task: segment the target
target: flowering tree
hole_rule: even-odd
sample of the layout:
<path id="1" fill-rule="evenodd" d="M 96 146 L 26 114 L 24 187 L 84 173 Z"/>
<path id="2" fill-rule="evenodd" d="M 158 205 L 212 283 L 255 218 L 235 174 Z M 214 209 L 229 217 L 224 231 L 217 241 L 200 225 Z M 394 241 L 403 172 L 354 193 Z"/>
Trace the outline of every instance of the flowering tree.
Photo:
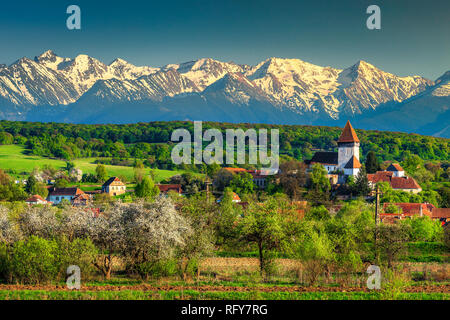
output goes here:
<path id="1" fill-rule="evenodd" d="M 148 277 L 148 271 L 155 263 L 165 260 L 173 258 L 177 249 L 184 246 L 186 237 L 191 233 L 191 229 L 186 219 L 179 215 L 170 199 L 162 198 L 158 198 L 155 202 L 149 203 L 142 201 L 117 206 L 112 210 L 120 211 L 120 221 L 119 225 L 123 228 L 124 242 L 122 253 L 132 270 L 137 271 L 142 277 Z"/>

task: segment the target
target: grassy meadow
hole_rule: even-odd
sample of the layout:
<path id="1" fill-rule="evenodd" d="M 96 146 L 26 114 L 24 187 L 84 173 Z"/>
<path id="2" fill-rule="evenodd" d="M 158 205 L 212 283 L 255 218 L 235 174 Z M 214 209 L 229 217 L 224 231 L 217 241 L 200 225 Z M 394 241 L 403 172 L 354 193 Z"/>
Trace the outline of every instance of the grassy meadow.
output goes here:
<path id="1" fill-rule="evenodd" d="M 33 155 L 27 155 L 26 150 L 23 146 L 15 145 L 0 145 L 0 168 L 8 172 L 11 176 L 18 177 L 25 177 L 36 167 L 41 167 L 46 164 L 59 169 L 65 167 L 65 161 L 56 159 L 51 159 Z M 124 175 L 130 182 L 134 177 L 134 172 L 133 167 L 109 165 L 105 165 L 109 176 L 117 176 Z M 94 163 L 97 158 L 83 158 L 74 160 L 75 166 L 83 171 L 83 173 L 95 173 L 96 164 Z M 168 178 L 174 175 L 181 174 L 183 171 L 177 171 L 154 169 L 155 177 L 155 181 L 159 182 Z"/>

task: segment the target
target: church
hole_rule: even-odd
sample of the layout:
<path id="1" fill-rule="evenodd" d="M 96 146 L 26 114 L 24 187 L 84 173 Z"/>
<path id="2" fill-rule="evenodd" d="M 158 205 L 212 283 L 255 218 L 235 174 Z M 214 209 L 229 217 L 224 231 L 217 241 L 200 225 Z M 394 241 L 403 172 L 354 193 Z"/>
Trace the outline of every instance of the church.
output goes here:
<path id="1" fill-rule="evenodd" d="M 344 183 L 347 176 L 356 176 L 359 172 L 361 165 L 359 158 L 360 151 L 359 153 L 360 142 L 349 120 L 347 122 L 337 142 L 338 144 L 338 152 L 316 152 L 311 160 L 304 161 L 310 168 L 312 165 L 317 163 L 323 165 L 332 179 L 335 176 L 340 183 Z"/>

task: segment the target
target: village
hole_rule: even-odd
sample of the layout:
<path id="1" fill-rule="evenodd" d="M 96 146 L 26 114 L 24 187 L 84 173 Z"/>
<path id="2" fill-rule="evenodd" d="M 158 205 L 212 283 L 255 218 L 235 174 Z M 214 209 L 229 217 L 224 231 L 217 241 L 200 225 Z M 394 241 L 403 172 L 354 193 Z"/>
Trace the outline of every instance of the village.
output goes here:
<path id="1" fill-rule="evenodd" d="M 330 184 L 330 191 L 333 195 L 335 200 L 331 202 L 328 207 L 330 214 L 337 212 L 341 206 L 340 202 L 358 198 L 344 188 L 348 181 L 354 181 L 358 176 L 362 167 L 360 160 L 360 142 L 351 124 L 347 122 L 337 142 L 338 146 L 338 152 L 317 151 L 311 159 L 303 161 L 306 173 L 311 172 L 314 165 L 319 164 L 326 170 L 326 176 Z M 32 194 L 24 201 L 30 205 L 58 205 L 66 203 L 76 207 L 90 208 L 93 212 L 100 213 L 100 208 L 96 207 L 94 199 L 99 195 L 115 198 L 127 194 L 133 193 L 119 177 L 109 177 L 98 190 L 84 191 L 79 186 L 65 187 L 56 187 L 54 179 L 47 177 L 48 196 L 44 198 L 38 194 Z M 377 213 L 380 221 L 392 223 L 396 221 L 417 216 L 427 216 L 434 220 L 438 220 L 444 225 L 450 221 L 450 208 L 438 208 L 431 203 L 385 202 L 380 207 Z M 395 162 L 388 164 L 386 169 L 367 174 L 367 184 L 370 190 L 364 197 L 368 201 L 373 203 L 376 199 L 376 190 L 379 183 L 387 184 L 392 190 L 416 194 L 420 193 L 422 189 L 415 179 L 407 175 L 401 165 Z M 282 168 L 274 175 L 268 175 L 260 169 L 247 169 L 236 167 L 223 167 L 221 171 L 229 174 L 228 180 L 231 181 L 233 176 L 237 175 L 248 174 L 254 186 L 252 190 L 256 192 L 264 192 L 270 183 L 279 184 L 281 175 L 297 176 L 297 171 L 288 169 L 284 173 Z M 180 183 L 171 183 L 169 184 L 155 184 L 159 191 L 160 196 L 166 196 L 169 192 L 181 196 L 192 195 L 192 192 L 187 192 Z M 223 185 L 220 191 L 214 191 L 215 179 L 223 179 L 220 173 L 213 177 L 207 177 L 201 184 L 199 192 L 207 192 L 217 196 L 216 200 L 219 204 L 224 190 Z M 76 181 L 82 181 L 83 172 L 76 168 L 71 168 L 69 174 Z M 245 207 L 248 202 L 242 201 L 238 193 L 233 192 L 233 202 Z M 293 201 L 299 206 L 299 210 L 304 211 L 308 206 L 308 201 L 304 199 L 300 201 Z M 26 184 L 27 180 L 21 182 Z"/>

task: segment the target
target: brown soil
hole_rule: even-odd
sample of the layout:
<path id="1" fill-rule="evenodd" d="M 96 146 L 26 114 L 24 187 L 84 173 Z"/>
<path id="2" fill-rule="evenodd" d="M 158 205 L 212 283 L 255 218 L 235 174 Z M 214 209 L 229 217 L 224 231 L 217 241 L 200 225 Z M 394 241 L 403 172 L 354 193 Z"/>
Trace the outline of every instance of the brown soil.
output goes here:
<path id="1" fill-rule="evenodd" d="M 82 286 L 80 291 L 121 291 L 125 290 L 146 291 L 171 291 L 194 290 L 202 292 L 210 292 L 214 291 L 227 292 L 233 291 L 242 292 L 251 292 L 255 291 L 262 292 L 353 292 L 370 291 L 364 287 L 310 287 L 292 286 L 288 287 L 284 286 L 256 286 L 244 287 L 238 286 L 202 285 L 198 286 L 194 285 L 188 285 L 184 286 L 176 285 L 164 285 L 158 286 L 143 284 L 138 285 L 120 286 L 105 285 L 103 286 Z M 0 285 L 0 290 L 7 290 L 11 291 L 20 290 L 35 290 L 58 291 L 70 291 L 65 286 L 51 285 Z M 435 292 L 446 293 L 450 293 L 450 285 L 446 284 L 444 285 L 431 285 L 411 286 L 404 289 L 405 292 L 422 292 L 431 293 Z"/>

